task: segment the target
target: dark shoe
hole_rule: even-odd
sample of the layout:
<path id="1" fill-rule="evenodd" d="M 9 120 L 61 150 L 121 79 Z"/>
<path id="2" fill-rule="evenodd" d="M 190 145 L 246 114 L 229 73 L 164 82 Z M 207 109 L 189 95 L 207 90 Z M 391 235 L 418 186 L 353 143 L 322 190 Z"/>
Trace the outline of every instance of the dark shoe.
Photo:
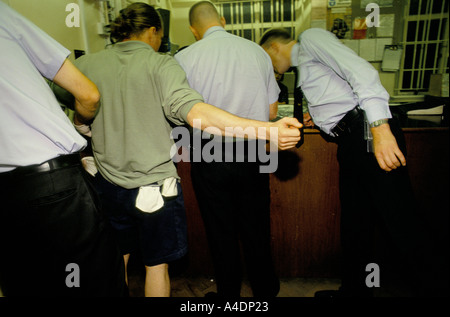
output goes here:
<path id="1" fill-rule="evenodd" d="M 204 297 L 207 298 L 214 298 L 212 299 L 216 298 L 219 298 L 219 295 L 215 292 L 210 292 L 206 293 Z"/>
<path id="2" fill-rule="evenodd" d="M 317 291 L 314 296 L 314 297 L 319 298 L 345 298 L 354 297 L 365 298 L 369 298 L 373 297 L 373 293 L 372 290 L 362 290 L 358 292 L 354 292 L 344 291 L 340 289 L 338 290 L 327 290 Z"/>
<path id="3" fill-rule="evenodd" d="M 321 290 L 323 291 L 319 291 L 315 292 L 314 297 L 319 298 L 341 298 L 345 297 L 342 291 L 338 290 Z"/>

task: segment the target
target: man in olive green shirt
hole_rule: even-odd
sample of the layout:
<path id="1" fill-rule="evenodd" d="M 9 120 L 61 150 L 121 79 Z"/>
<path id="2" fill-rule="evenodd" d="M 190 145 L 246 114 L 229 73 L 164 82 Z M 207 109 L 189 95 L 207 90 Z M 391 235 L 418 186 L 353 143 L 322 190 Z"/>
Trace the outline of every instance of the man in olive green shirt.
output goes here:
<path id="1" fill-rule="evenodd" d="M 177 177 L 177 172 L 169 154 L 173 141 L 170 137 L 172 128 L 170 123 L 183 126 L 187 120 L 187 115 L 195 104 L 203 102 L 202 96 L 188 86 L 185 74 L 173 58 L 156 53 L 148 44 L 140 41 L 126 41 L 115 44 L 113 48 L 95 54 L 83 56 L 75 61 L 80 70 L 99 86 L 101 93 L 101 104 L 109 106 L 101 106 L 91 127 L 92 133 L 92 144 L 96 164 L 99 171 L 108 181 L 129 189 L 161 181 L 170 177 Z M 105 81 L 104 77 L 112 80 Z M 144 89 L 146 94 L 140 93 Z"/>

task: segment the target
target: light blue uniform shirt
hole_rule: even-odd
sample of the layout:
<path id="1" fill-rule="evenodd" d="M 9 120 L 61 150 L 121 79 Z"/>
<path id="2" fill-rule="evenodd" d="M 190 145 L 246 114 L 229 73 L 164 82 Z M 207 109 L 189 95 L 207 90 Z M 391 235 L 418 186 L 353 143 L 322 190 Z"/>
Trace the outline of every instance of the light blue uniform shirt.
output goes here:
<path id="1" fill-rule="evenodd" d="M 175 58 L 185 70 L 189 84 L 203 96 L 206 102 L 240 117 L 263 121 L 269 121 L 269 105 L 277 102 L 280 90 L 275 78 L 272 64 L 269 56 L 260 46 L 253 42 L 226 32 L 224 28 L 216 26 L 207 30 L 202 39 L 176 54 Z"/>
<path id="2" fill-rule="evenodd" d="M 86 146 L 86 141 L 78 134 L 67 116 L 62 110 L 49 86 L 43 77 L 52 80 L 60 68 L 70 52 L 34 25 L 4 3 L 0 1 L 0 45 L 1 49 L 0 72 L 0 173 L 8 171 L 20 166 L 38 164 L 61 155 L 77 152 Z"/>
<path id="3" fill-rule="evenodd" d="M 369 122 L 371 123 L 377 120 L 392 117 L 388 106 L 389 95 L 380 81 L 378 72 L 367 61 L 356 55 L 354 51 L 344 45 L 330 32 L 320 29 L 313 29 L 305 30 L 299 37 L 299 41 L 294 46 L 291 52 L 291 66 L 297 66 L 300 74 L 297 86 L 301 86 L 304 96 L 307 101 L 310 114 L 315 124 L 323 131 L 329 134 L 332 129 L 344 116 L 347 112 L 359 105 L 366 113 Z"/>

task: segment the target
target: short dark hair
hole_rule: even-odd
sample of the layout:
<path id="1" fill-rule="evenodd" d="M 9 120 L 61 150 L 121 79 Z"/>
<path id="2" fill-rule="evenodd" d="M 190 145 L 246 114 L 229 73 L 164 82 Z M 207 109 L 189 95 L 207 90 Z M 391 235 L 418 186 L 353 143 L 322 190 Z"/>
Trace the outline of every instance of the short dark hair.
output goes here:
<path id="1" fill-rule="evenodd" d="M 281 28 L 273 28 L 266 31 L 261 38 L 259 42 L 260 45 L 264 47 L 268 47 L 272 44 L 271 43 L 275 41 L 285 43 L 292 41 L 292 38 L 290 33 L 287 29 Z"/>
<path id="2" fill-rule="evenodd" d="M 154 7 L 145 3 L 135 2 L 120 11 L 120 15 L 111 23 L 111 38 L 112 42 L 119 42 L 131 37 L 133 35 L 138 35 L 146 29 L 154 26 L 158 32 L 163 26 L 161 17 Z"/>

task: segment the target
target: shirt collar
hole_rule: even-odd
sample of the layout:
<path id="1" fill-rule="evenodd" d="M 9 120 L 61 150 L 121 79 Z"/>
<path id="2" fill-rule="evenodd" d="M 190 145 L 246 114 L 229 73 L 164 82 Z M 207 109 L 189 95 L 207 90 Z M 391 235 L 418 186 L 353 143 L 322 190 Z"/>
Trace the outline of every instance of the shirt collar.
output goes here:
<path id="1" fill-rule="evenodd" d="M 129 41 L 119 42 L 115 44 L 114 45 L 115 48 L 121 51 L 130 51 L 141 48 L 145 48 L 150 49 L 154 51 L 152 47 L 148 44 L 142 41 L 132 40 Z"/>
<path id="2" fill-rule="evenodd" d="M 226 31 L 223 27 L 219 26 L 214 26 L 212 27 L 211 27 L 204 33 L 203 38 L 204 38 L 210 35 L 215 32 L 219 31 L 223 31 L 226 32 Z"/>
<path id="3" fill-rule="evenodd" d="M 291 66 L 295 67 L 299 66 L 299 59 L 300 47 L 300 43 L 297 42 L 297 43 L 293 45 L 291 52 Z"/>

